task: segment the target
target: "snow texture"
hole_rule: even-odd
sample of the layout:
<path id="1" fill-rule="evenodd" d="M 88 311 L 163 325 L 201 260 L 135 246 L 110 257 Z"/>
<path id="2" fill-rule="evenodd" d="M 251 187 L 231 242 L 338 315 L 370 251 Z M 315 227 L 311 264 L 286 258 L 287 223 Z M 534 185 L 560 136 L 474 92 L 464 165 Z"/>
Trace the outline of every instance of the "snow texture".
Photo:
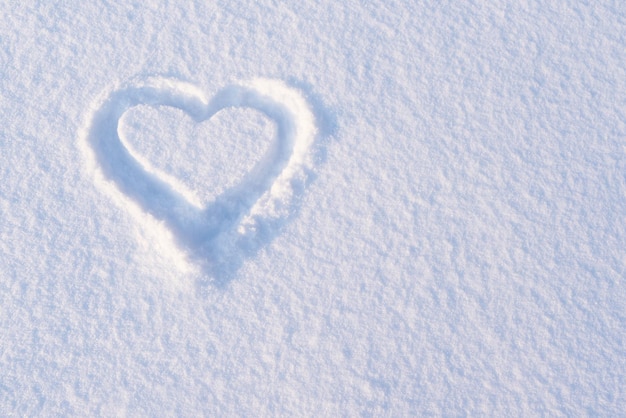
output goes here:
<path id="1" fill-rule="evenodd" d="M 626 7 L 617 1 L 386 2 L 158 1 L 7 1 L 0 2 L 0 329 L 0 416 L 626 416 L 626 383 Z"/>
<path id="2" fill-rule="evenodd" d="M 316 135 L 315 119 L 303 97 L 296 91 L 278 81 L 261 79 L 239 86 L 230 86 L 220 91 L 209 101 L 193 85 L 159 78 L 115 91 L 97 109 L 92 116 L 84 141 L 92 153 L 90 164 L 98 177 L 98 183 L 103 183 L 102 177 L 112 180 L 118 187 L 118 195 L 123 200 L 125 196 L 138 203 L 140 209 L 163 221 L 172 233 L 171 239 L 185 250 L 192 252 L 195 260 L 215 254 L 211 247 L 220 247 L 222 255 L 257 247 L 259 231 L 279 228 L 277 220 L 286 217 L 294 197 L 294 188 L 302 189 L 306 175 L 304 170 L 310 166 L 308 152 Z M 207 120 L 222 110 L 234 107 L 246 107 L 259 110 L 276 122 L 277 139 L 260 161 L 256 163 L 239 183 L 227 190 L 206 207 L 183 185 L 154 169 L 151 164 L 126 146 L 118 133 L 119 121 L 130 108 L 138 105 L 167 106 L 180 109 L 199 123 Z M 224 236 L 235 235 L 228 240 L 237 244 L 229 247 Z M 232 260 L 220 260 L 220 264 L 232 264 Z"/>

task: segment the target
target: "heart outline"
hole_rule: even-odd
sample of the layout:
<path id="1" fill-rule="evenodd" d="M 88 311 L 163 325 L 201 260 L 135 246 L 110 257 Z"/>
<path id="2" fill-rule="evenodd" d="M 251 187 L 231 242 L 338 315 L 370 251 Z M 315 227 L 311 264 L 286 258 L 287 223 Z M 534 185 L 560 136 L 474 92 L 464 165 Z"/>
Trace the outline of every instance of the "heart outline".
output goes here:
<path id="1" fill-rule="evenodd" d="M 89 123 L 83 135 L 96 172 L 123 195 L 157 220 L 164 223 L 172 233 L 177 244 L 197 257 L 202 257 L 219 238 L 223 241 L 224 236 L 241 248 L 250 247 L 258 239 L 259 231 L 274 226 L 276 222 L 289 216 L 296 190 L 304 186 L 311 164 L 310 151 L 317 135 L 315 117 L 303 94 L 279 80 L 269 79 L 257 79 L 230 85 L 220 90 L 209 101 L 198 87 L 176 79 L 153 77 L 142 81 L 130 83 L 109 93 L 106 98 L 93 106 Z M 203 207 L 193 204 L 171 183 L 145 169 L 120 138 L 118 130 L 120 120 L 127 111 L 138 105 L 167 106 L 181 110 L 197 123 L 205 122 L 221 110 L 238 107 L 258 110 L 276 123 L 276 135 L 272 144 L 258 163 L 246 174 L 241 182 L 225 191 Z"/>

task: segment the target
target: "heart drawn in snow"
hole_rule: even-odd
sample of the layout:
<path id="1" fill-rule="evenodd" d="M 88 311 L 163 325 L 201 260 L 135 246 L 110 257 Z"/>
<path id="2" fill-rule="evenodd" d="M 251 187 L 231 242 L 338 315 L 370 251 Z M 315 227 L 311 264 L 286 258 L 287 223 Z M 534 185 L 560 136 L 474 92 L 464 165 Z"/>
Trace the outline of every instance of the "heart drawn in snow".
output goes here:
<path id="1" fill-rule="evenodd" d="M 277 80 L 261 79 L 229 86 L 221 90 L 208 100 L 199 88 L 181 81 L 163 78 L 152 78 L 114 91 L 95 109 L 85 136 L 96 172 L 125 196 L 126 203 L 132 202 L 164 224 L 171 230 L 178 245 L 198 256 L 212 250 L 217 240 L 233 242 L 241 249 L 257 245 L 263 240 L 260 234 L 279 225 L 292 211 L 296 192 L 302 190 L 310 163 L 310 150 L 317 133 L 315 118 L 307 102 L 299 91 Z M 230 187 L 205 206 L 193 200 L 179 183 L 154 171 L 121 140 L 118 127 L 120 120 L 128 110 L 139 105 L 172 107 L 181 110 L 197 123 L 205 122 L 221 110 L 229 108 L 251 108 L 259 111 L 275 122 L 276 136 L 268 150 L 238 184 Z"/>

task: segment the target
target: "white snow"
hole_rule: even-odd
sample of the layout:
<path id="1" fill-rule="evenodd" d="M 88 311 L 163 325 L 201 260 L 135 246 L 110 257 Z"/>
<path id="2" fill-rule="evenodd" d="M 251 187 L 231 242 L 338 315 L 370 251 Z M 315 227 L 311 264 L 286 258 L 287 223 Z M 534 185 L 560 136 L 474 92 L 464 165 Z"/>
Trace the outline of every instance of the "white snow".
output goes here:
<path id="1" fill-rule="evenodd" d="M 626 410 L 626 101 L 626 6 L 614 1 L 476 2 L 306 2 L 284 1 L 43 2 L 10 0 L 0 3 L 0 323 L 0 416 L 622 416 Z"/>

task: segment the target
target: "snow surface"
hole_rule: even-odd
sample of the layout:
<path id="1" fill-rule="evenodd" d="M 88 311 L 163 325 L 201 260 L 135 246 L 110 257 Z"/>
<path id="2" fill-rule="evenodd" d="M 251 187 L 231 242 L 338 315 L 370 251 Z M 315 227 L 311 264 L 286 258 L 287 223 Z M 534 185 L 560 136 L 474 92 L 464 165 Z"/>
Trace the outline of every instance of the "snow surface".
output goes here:
<path id="1" fill-rule="evenodd" d="M 616 1 L 385 2 L 161 1 L 7 1 L 0 6 L 0 416 L 626 416 L 626 6 Z"/>

